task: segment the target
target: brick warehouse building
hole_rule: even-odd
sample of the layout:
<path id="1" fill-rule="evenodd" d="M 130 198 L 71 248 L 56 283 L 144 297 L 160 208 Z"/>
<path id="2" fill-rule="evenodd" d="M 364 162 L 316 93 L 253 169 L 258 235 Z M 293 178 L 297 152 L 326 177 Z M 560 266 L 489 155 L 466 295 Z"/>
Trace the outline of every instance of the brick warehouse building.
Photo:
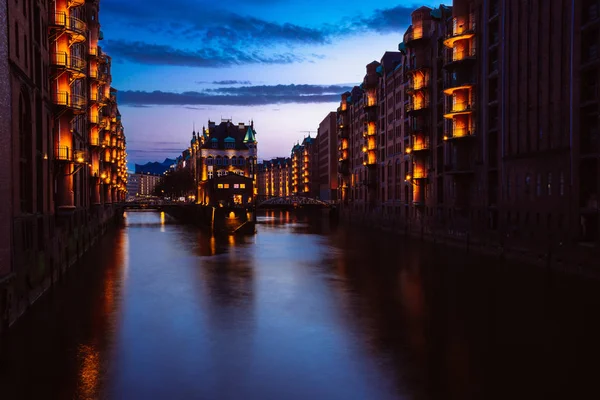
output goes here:
<path id="1" fill-rule="evenodd" d="M 203 128 L 203 132 L 194 133 L 188 151 L 189 157 L 189 164 L 198 185 L 197 203 L 206 205 L 225 204 L 229 203 L 243 205 L 255 203 L 256 189 L 257 146 L 256 133 L 253 122 L 249 126 L 242 123 L 235 125 L 229 120 L 222 120 L 220 124 L 210 121 L 208 123 L 208 128 Z M 236 179 L 227 176 L 232 174 L 239 175 Z"/>
<path id="2" fill-rule="evenodd" d="M 339 179 L 344 209 L 378 216 L 387 215 L 412 229 L 437 231 L 460 236 L 469 233 L 478 238 L 531 248 L 546 248 L 557 244 L 598 243 L 599 134 L 598 121 L 598 2 L 592 1 L 554 0 L 546 2 L 525 2 L 514 0 L 455 0 L 451 7 L 419 8 L 411 14 L 411 24 L 399 46 L 400 57 L 386 53 L 380 62 L 370 63 L 362 85 L 342 95 L 338 111 Z"/>
<path id="3" fill-rule="evenodd" d="M 73 263 L 103 230 L 106 223 L 115 213 L 111 204 L 124 200 L 126 192 L 126 169 L 125 138 L 116 101 L 116 90 L 111 87 L 110 57 L 104 54 L 98 44 L 102 37 L 99 22 L 99 1 L 67 0 L 46 1 L 24 0 L 18 2 L 4 1 L 0 3 L 0 79 L 2 87 L 0 91 L 0 135 L 3 145 L 0 199 L 5 206 L 0 217 L 0 309 L 5 310 L 0 317 L 0 329 L 13 321 L 49 284 L 60 273 Z"/>

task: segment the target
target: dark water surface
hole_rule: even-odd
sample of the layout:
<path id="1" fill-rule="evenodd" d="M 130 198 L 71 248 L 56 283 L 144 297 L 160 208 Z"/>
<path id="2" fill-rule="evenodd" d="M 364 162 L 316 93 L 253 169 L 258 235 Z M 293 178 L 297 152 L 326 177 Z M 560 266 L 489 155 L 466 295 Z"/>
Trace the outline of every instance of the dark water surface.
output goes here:
<path id="1" fill-rule="evenodd" d="M 331 228 L 321 221 L 311 222 L 286 212 L 269 213 L 260 219 L 257 236 L 214 239 L 189 226 L 177 225 L 159 212 L 129 212 L 124 227 L 105 237 L 54 291 L 39 301 L 11 330 L 0 354 L 0 399 L 495 399 L 600 398 L 600 283 L 467 255 L 464 251 L 375 234 Z"/>

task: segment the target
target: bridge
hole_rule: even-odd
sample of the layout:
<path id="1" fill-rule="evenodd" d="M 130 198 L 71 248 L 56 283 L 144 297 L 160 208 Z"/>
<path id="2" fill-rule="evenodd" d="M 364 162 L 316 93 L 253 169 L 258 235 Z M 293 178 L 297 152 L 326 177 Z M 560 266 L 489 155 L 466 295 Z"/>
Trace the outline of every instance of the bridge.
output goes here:
<path id="1" fill-rule="evenodd" d="M 303 208 L 310 209 L 325 208 L 329 208 L 333 206 L 331 204 L 317 199 L 307 197 L 299 196 L 288 196 L 284 197 L 275 197 L 262 202 L 256 207 L 261 208 Z"/>

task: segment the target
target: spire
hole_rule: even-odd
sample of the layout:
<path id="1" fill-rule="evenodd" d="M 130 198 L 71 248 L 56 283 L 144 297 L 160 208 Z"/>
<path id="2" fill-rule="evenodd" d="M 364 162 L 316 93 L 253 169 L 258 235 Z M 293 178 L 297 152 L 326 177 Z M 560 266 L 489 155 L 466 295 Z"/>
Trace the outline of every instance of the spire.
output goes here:
<path id="1" fill-rule="evenodd" d="M 248 128 L 246 134 L 244 138 L 243 143 L 256 143 L 255 130 L 254 132 L 253 126 L 253 122 Z"/>

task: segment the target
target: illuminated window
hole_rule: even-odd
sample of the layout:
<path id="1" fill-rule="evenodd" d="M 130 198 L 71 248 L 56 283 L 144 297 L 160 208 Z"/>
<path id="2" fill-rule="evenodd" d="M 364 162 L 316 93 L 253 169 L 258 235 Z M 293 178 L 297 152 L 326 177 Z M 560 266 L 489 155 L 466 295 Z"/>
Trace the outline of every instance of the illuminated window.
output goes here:
<path id="1" fill-rule="evenodd" d="M 217 188 L 218 186 L 218 189 L 223 189 L 223 184 L 218 184 Z"/>
<path id="2" fill-rule="evenodd" d="M 208 171 L 208 179 L 213 179 L 213 171 Z"/>
<path id="3" fill-rule="evenodd" d="M 229 189 L 229 186 L 231 185 L 227 184 L 223 184 L 223 185 L 225 189 Z"/>
<path id="4" fill-rule="evenodd" d="M 239 189 L 240 187 L 240 185 L 238 184 L 234 184 L 234 189 Z"/>

